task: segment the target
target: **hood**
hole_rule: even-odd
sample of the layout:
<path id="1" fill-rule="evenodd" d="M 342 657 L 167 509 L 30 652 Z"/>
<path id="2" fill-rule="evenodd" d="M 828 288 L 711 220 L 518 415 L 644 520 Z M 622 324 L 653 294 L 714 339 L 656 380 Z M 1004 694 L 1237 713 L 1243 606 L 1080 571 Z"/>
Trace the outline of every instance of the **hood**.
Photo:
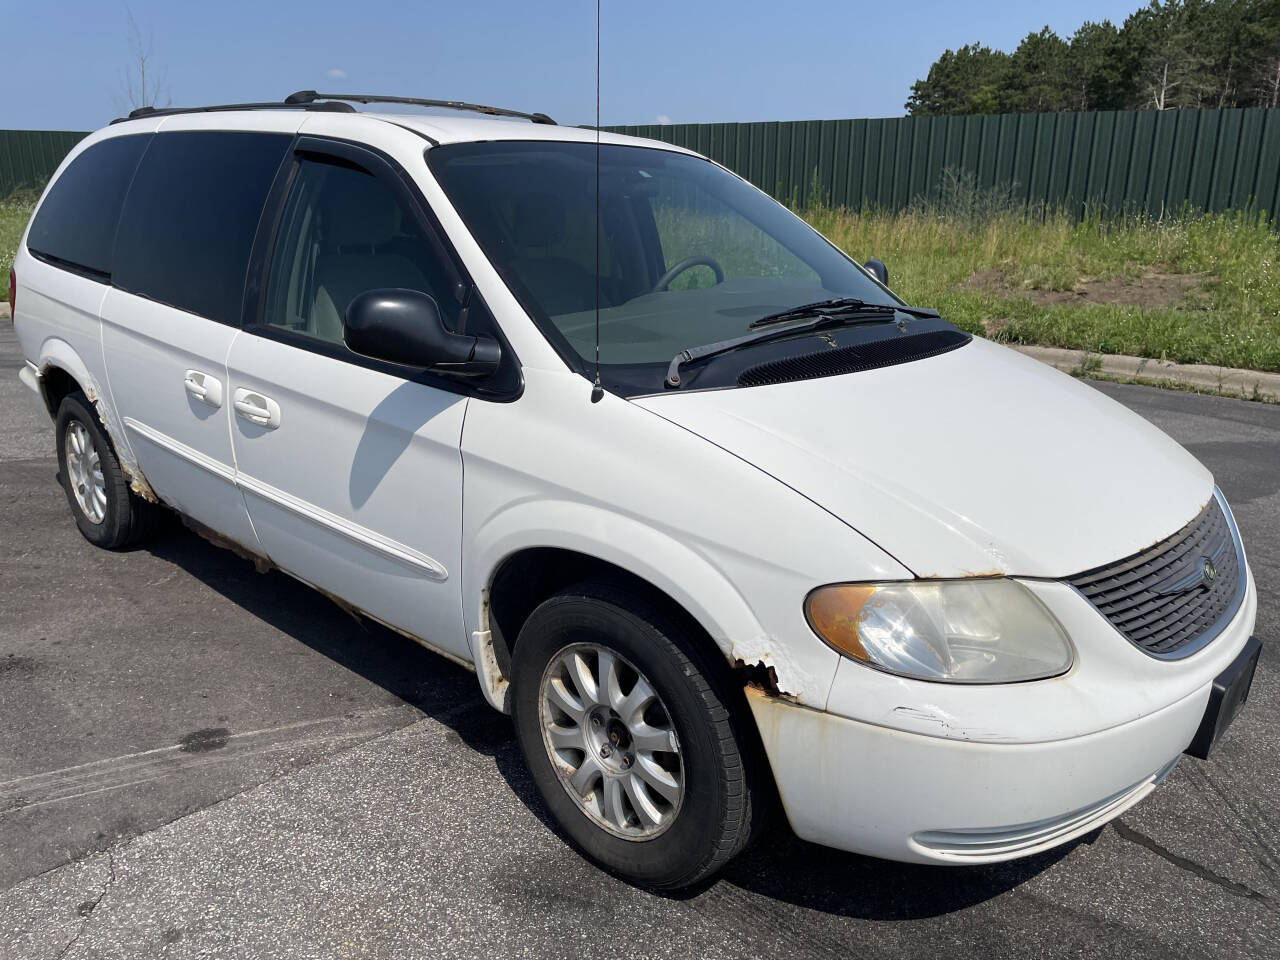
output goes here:
<path id="1" fill-rule="evenodd" d="M 975 338 L 969 345 L 934 358 L 869 371 L 769 386 L 655 395 L 634 402 L 740 457 L 822 506 L 921 577 L 1001 575 L 1062 578 L 1133 554 L 1168 536 L 1194 518 L 1214 492 L 1211 474 L 1168 436 L 1103 393 L 1018 352 Z"/>

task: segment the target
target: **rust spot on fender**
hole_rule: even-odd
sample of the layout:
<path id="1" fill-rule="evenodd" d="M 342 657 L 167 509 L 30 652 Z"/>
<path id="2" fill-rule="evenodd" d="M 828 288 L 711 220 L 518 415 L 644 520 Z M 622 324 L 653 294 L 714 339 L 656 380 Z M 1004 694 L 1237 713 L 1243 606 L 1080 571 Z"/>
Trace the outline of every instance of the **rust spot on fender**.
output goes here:
<path id="1" fill-rule="evenodd" d="M 160 504 L 159 499 L 140 472 L 131 469 L 121 460 L 119 464 L 122 472 L 129 482 L 131 491 L 149 503 Z"/>
<path id="2" fill-rule="evenodd" d="M 768 696 L 797 703 L 797 697 L 779 688 L 777 673 L 774 667 L 766 664 L 762 661 L 752 664 L 748 664 L 739 658 L 735 663 L 734 668 L 748 690 L 756 690 Z"/>
<path id="3" fill-rule="evenodd" d="M 159 504 L 160 500 L 135 464 L 129 461 L 125 452 L 130 449 L 119 441 L 123 438 L 115 436 L 106 405 L 90 381 L 80 385 L 87 399 L 94 408 L 100 423 L 115 449 L 116 458 L 121 470 L 133 493 L 149 503 Z M 48 365 L 38 373 L 38 378 L 43 382 Z"/>
<path id="4" fill-rule="evenodd" d="M 1015 576 L 1004 569 L 996 567 L 976 570 L 961 570 L 958 574 L 954 571 L 946 572 L 923 572 L 916 575 L 916 580 L 921 582 L 932 581 L 942 581 L 962 579 L 986 579 L 1005 578 Z M 913 581 L 902 581 L 907 584 Z"/>
<path id="5" fill-rule="evenodd" d="M 504 713 L 511 714 L 511 687 L 509 678 L 504 676 L 497 660 L 492 633 L 490 594 L 490 587 L 482 589 L 479 629 L 473 632 L 471 648 L 476 670 L 482 681 L 482 687 L 489 702 Z"/>
<path id="6" fill-rule="evenodd" d="M 753 686 L 773 696 L 799 702 L 807 695 L 810 699 L 817 700 L 804 671 L 800 669 L 788 654 L 785 643 L 779 643 L 775 637 L 760 636 L 752 638 L 732 640 L 729 656 L 736 672 L 745 686 Z"/>

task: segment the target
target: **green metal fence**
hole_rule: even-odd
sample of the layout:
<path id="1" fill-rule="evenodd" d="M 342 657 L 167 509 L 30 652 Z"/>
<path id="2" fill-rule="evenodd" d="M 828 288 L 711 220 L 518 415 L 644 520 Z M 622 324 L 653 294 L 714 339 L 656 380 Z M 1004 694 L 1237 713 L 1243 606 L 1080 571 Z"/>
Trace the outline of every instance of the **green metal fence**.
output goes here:
<path id="1" fill-rule="evenodd" d="M 920 199 L 937 199 L 949 173 L 1022 203 L 1065 207 L 1080 212 L 1088 204 L 1112 211 L 1144 211 L 1155 216 L 1186 208 L 1214 211 L 1255 207 L 1273 215 L 1280 203 L 1280 109 L 1208 109 L 881 119 L 627 126 L 610 129 L 688 147 L 715 159 L 781 200 L 804 206 L 815 199 L 850 208 L 900 210 Z"/>
<path id="2" fill-rule="evenodd" d="M 13 191 L 24 188 L 35 188 L 43 185 L 69 151 L 87 134 L 82 132 L 10 130 L 0 130 L 0 199 L 9 196 Z"/>
<path id="3" fill-rule="evenodd" d="M 800 206 L 818 199 L 855 209 L 901 209 L 921 199 L 937 200 L 949 175 L 970 179 L 977 189 L 997 191 L 1015 202 L 1065 207 L 1080 212 L 1088 204 L 1109 211 L 1143 211 L 1156 216 L 1190 207 L 1197 210 L 1260 209 L 1273 216 L 1280 206 L 1280 109 L 1208 109 L 844 120 L 630 126 L 611 129 L 689 147 L 724 164 L 780 199 Z M 0 198 L 19 188 L 41 185 L 84 133 L 49 131 L 0 131 Z"/>

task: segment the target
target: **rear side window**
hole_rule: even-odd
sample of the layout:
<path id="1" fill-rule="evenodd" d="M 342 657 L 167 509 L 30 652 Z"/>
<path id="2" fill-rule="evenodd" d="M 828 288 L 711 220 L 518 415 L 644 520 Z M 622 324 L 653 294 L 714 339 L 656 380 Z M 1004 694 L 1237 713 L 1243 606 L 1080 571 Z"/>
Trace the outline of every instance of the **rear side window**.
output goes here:
<path id="1" fill-rule="evenodd" d="M 73 160 L 53 184 L 40 206 L 28 233 L 27 247 L 35 255 L 102 281 L 109 280 L 112 272 L 112 246 L 126 192 L 151 134 L 111 138 L 91 146 Z"/>
<path id="2" fill-rule="evenodd" d="M 198 132 L 159 133 L 140 163 L 122 215 L 116 240 L 113 284 L 122 289 L 222 323 L 239 325 L 246 270 L 252 244 L 270 186 L 292 137 L 270 132 Z"/>

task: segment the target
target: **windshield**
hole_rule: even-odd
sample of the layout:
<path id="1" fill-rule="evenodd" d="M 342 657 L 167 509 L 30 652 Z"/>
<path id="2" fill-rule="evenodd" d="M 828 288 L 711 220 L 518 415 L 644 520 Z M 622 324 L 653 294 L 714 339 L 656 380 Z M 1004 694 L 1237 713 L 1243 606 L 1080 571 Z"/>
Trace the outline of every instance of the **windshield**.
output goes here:
<path id="1" fill-rule="evenodd" d="M 601 368 L 653 365 L 657 382 L 677 351 L 747 334 L 753 321 L 792 307 L 836 297 L 855 297 L 875 303 L 895 303 L 894 298 L 798 217 L 745 182 L 703 158 L 658 149 L 600 145 L 599 334 Z M 522 141 L 448 145 L 427 151 L 431 170 L 499 273 L 565 357 L 585 371 L 595 363 L 596 243 L 596 144 Z"/>

